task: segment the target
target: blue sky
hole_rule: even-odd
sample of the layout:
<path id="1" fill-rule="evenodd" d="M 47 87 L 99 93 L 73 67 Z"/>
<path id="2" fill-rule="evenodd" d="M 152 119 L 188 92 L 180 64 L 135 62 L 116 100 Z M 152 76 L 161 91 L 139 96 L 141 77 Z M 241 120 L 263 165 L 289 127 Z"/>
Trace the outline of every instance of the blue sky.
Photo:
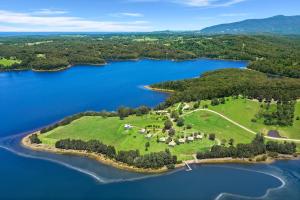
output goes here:
<path id="1" fill-rule="evenodd" d="M 172 30 L 199 30 L 205 27 L 217 24 L 237 21 L 252 18 L 263 18 L 281 14 L 284 15 L 300 15 L 300 0 L 0 0 L 0 32 L 18 31 L 33 32 L 49 32 L 53 31 L 58 32 L 87 32 L 91 31 L 96 32 L 141 31 Z"/>

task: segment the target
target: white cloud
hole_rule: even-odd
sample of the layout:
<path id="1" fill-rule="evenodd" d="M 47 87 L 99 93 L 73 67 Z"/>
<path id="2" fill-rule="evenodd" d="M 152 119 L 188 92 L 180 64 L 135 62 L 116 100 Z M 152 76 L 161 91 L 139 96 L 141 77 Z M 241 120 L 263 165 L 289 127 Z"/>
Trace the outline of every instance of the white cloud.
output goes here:
<path id="1" fill-rule="evenodd" d="M 176 3 L 184 4 L 185 5 L 195 7 L 225 7 L 230 6 L 244 1 L 246 0 L 175 0 Z"/>
<path id="2" fill-rule="evenodd" d="M 122 12 L 120 13 L 114 13 L 110 14 L 110 16 L 115 17 L 141 17 L 145 16 L 141 13 L 129 12 Z"/>
<path id="3" fill-rule="evenodd" d="M 119 13 L 124 16 L 135 17 L 143 17 L 143 14 L 139 13 L 133 13 L 125 12 L 123 13 Z"/>
<path id="4" fill-rule="evenodd" d="M 195 7 L 225 7 L 233 5 L 247 0 L 127 0 L 130 2 L 165 2 L 181 4 L 186 6 Z"/>
<path id="5" fill-rule="evenodd" d="M 57 31 L 55 32 L 64 31 L 96 31 L 111 32 L 120 31 L 124 32 L 135 31 L 147 31 L 152 29 L 147 21 L 125 21 L 121 22 L 111 21 L 99 21 L 86 19 L 77 17 L 66 16 L 62 16 L 36 15 L 31 13 L 11 12 L 13 11 L 0 10 L 0 32 L 11 31 L 26 31 L 30 32 L 39 31 Z"/>
<path id="6" fill-rule="evenodd" d="M 69 12 L 65 10 L 61 10 L 47 9 L 42 9 L 32 12 L 32 14 L 41 15 L 57 15 L 66 14 Z"/>

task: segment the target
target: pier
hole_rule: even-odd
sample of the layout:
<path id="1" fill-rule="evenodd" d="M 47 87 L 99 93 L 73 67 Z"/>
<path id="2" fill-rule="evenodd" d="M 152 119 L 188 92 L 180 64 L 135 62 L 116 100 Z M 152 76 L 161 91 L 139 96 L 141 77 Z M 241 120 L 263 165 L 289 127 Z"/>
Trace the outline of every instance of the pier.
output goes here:
<path id="1" fill-rule="evenodd" d="M 186 161 L 184 161 L 184 163 L 186 166 L 187 167 L 186 171 L 192 171 L 192 169 Z"/>

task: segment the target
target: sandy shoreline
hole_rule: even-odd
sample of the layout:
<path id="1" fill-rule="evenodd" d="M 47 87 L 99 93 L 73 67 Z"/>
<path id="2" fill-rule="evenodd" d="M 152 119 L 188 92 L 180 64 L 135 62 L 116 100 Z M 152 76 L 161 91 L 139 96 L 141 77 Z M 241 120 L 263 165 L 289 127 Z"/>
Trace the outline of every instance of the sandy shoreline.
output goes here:
<path id="1" fill-rule="evenodd" d="M 21 145 L 32 150 L 37 151 L 41 151 L 60 154 L 65 154 L 83 156 L 91 158 L 96 160 L 101 163 L 123 170 L 141 173 L 152 173 L 152 174 L 162 173 L 170 171 L 165 167 L 158 169 L 149 169 L 139 168 L 125 164 L 109 158 L 103 155 L 95 153 L 85 151 L 60 149 L 43 144 L 31 144 L 29 137 L 33 134 L 40 134 L 40 132 L 38 131 L 30 134 L 22 138 Z M 222 158 L 202 159 L 200 160 L 196 159 L 192 160 L 188 160 L 176 165 L 175 168 L 181 168 L 185 167 L 186 163 L 189 164 L 228 164 L 232 163 L 239 164 L 255 164 L 259 163 L 270 164 L 278 160 L 294 160 L 299 159 L 299 154 L 297 158 L 292 155 L 280 155 L 276 158 L 272 158 L 268 157 L 266 161 L 256 162 L 256 158 L 262 156 L 260 155 L 250 161 L 249 159 L 237 158 L 230 158 L 232 157 Z"/>
<path id="2" fill-rule="evenodd" d="M 38 134 L 39 136 L 40 132 L 38 131 L 33 133 L 32 133 L 22 138 L 21 143 L 21 145 L 32 150 L 39 151 L 49 152 L 51 153 L 64 154 L 75 155 L 88 157 L 94 159 L 103 164 L 109 165 L 119 169 L 136 172 L 141 173 L 162 173 L 167 171 L 169 170 L 165 167 L 158 169 L 147 169 L 139 168 L 122 163 L 112 159 L 108 158 L 105 156 L 97 153 L 87 152 L 88 151 L 70 150 L 60 149 L 43 144 L 32 144 L 30 141 L 29 137 L 33 134 Z"/>

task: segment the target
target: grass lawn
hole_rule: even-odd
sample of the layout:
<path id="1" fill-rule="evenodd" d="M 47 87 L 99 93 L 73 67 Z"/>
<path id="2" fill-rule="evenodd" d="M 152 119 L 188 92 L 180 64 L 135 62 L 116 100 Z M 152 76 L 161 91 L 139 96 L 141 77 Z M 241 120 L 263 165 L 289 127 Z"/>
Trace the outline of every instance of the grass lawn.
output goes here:
<path id="1" fill-rule="evenodd" d="M 157 135 L 159 138 L 167 135 L 158 130 L 149 129 L 153 135 L 150 139 L 146 138 L 144 134 L 139 133 L 139 130 L 147 125 L 159 125 L 162 129 L 164 121 L 155 115 L 141 116 L 143 117 L 131 116 L 121 120 L 117 117 L 106 118 L 98 117 L 83 117 L 74 121 L 68 125 L 59 127 L 47 133 L 41 135 L 40 138 L 44 144 L 54 145 L 57 140 L 69 138 L 72 139 L 79 139 L 87 141 L 93 139 L 99 140 L 108 145 L 113 145 L 118 150 L 130 150 L 139 149 L 142 154 L 149 152 L 156 152 L 165 150 L 167 148 L 180 159 L 192 159 L 192 155 L 198 151 L 202 151 L 210 149 L 214 142 L 207 139 L 199 140 L 192 143 L 177 145 L 174 147 L 169 147 L 166 143 L 157 143 Z M 124 130 L 124 124 L 130 124 L 134 126 L 131 130 Z M 150 143 L 150 147 L 147 152 L 145 149 L 145 144 L 148 140 Z"/>
<path id="2" fill-rule="evenodd" d="M 207 111 L 196 111 L 184 117 L 186 125 L 187 124 L 191 124 L 195 130 L 201 131 L 203 133 L 208 133 L 206 134 L 215 133 L 217 138 L 217 139 L 221 140 L 224 139 L 227 141 L 232 138 L 235 140 L 235 143 L 249 143 L 254 137 L 254 135 L 235 125 L 221 117 L 213 113 L 211 113 Z"/>
<path id="3" fill-rule="evenodd" d="M 0 58 L 0 65 L 2 65 L 6 67 L 10 67 L 12 65 L 16 63 L 21 63 L 21 61 L 20 60 L 12 59 Z"/>
<path id="4" fill-rule="evenodd" d="M 83 117 L 65 126 L 62 126 L 39 136 L 43 143 L 55 146 L 55 142 L 61 139 L 79 139 L 87 141 L 92 139 L 99 140 L 105 144 L 114 146 L 118 150 L 133 150 L 138 149 L 141 154 L 162 151 L 167 148 L 181 160 L 193 159 L 192 155 L 199 151 L 204 151 L 209 150 L 211 146 L 219 142 L 224 139 L 228 142 L 232 137 L 235 143 L 250 143 L 254 137 L 254 134 L 250 133 L 220 116 L 214 113 L 202 110 L 189 113 L 193 103 L 190 103 L 188 110 L 185 110 L 183 117 L 186 125 L 192 125 L 192 129 L 185 129 L 182 127 L 177 127 L 174 122 L 174 126 L 176 133 L 173 139 L 179 138 L 183 136 L 187 137 L 195 132 L 201 132 L 202 135 L 212 133 L 216 134 L 216 141 L 211 141 L 206 138 L 188 143 L 181 144 L 174 147 L 167 146 L 168 144 L 156 141 L 162 137 L 167 137 L 167 134 L 162 131 L 167 114 L 165 113 L 153 113 L 142 116 L 137 116 L 133 115 L 121 120 L 117 117 L 104 118 L 99 116 L 87 117 Z M 228 98 L 225 104 L 221 104 L 216 106 L 211 106 L 209 101 L 202 101 L 200 106 L 209 105 L 208 108 L 224 115 L 238 123 L 252 130 L 266 134 L 270 130 L 278 130 L 281 135 L 295 139 L 300 138 L 300 120 L 295 120 L 294 125 L 289 127 L 267 126 L 260 121 L 254 122 L 250 121 L 258 112 L 260 108 L 260 102 L 242 99 L 236 99 Z M 146 128 L 153 136 L 149 138 L 144 137 L 146 136 L 139 131 L 149 125 L 155 125 L 157 128 Z M 295 118 L 300 115 L 300 101 L 296 106 Z M 129 130 L 125 130 L 124 125 L 129 124 L 134 127 Z M 178 104 L 169 108 L 168 110 L 178 110 Z M 145 145 L 146 141 L 150 143 L 150 146 L 146 152 Z M 300 150 L 300 144 L 296 147 Z"/>
<path id="5" fill-rule="evenodd" d="M 241 99 L 235 99 L 229 98 L 229 101 L 226 101 L 226 103 L 215 106 L 209 106 L 209 109 L 216 111 L 241 124 L 242 125 L 254 131 L 260 132 L 264 134 L 267 134 L 269 130 L 277 130 L 280 134 L 282 136 L 294 139 L 300 139 L 300 120 L 296 120 L 296 116 L 300 116 L 300 102 L 296 103 L 295 115 L 294 122 L 293 126 L 282 127 L 280 126 L 269 126 L 265 125 L 262 121 L 252 122 L 251 121 L 252 118 L 255 118 L 255 116 L 258 112 L 260 108 L 260 103 L 256 101 Z"/>

